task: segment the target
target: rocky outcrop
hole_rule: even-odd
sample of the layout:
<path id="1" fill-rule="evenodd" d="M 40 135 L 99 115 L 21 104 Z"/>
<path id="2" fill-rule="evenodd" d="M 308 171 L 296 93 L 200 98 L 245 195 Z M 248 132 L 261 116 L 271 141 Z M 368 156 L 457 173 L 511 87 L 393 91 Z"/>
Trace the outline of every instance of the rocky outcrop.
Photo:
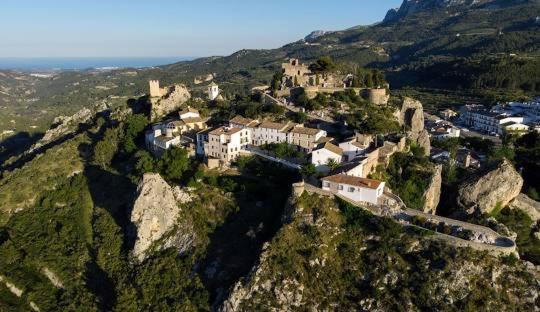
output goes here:
<path id="1" fill-rule="evenodd" d="M 497 206 L 502 207 L 506 206 L 520 194 L 523 184 L 523 179 L 515 169 L 511 163 L 505 160 L 496 166 L 480 175 L 465 182 L 459 186 L 457 202 L 459 209 L 470 214 L 476 212 L 485 213 L 489 213 L 494 210 Z"/>
<path id="2" fill-rule="evenodd" d="M 393 22 L 398 20 L 404 17 L 418 12 L 437 9 L 441 9 L 454 7 L 459 8 L 466 9 L 471 7 L 489 3 L 492 2 L 497 2 L 497 0 L 404 0 L 400 8 L 394 9 L 389 10 L 384 20 L 385 23 L 389 22 Z M 514 0 L 516 3 L 522 0 Z"/>
<path id="3" fill-rule="evenodd" d="M 509 208 L 513 209 L 517 209 L 521 210 L 527 214 L 532 220 L 536 222 L 536 221 L 540 220 L 540 203 L 532 199 L 526 195 L 521 193 L 510 203 Z"/>
<path id="4" fill-rule="evenodd" d="M 423 147 L 426 155 L 429 155 L 431 147 L 429 133 L 424 127 L 424 115 L 422 103 L 409 97 L 405 97 L 400 109 L 396 110 L 395 115 L 399 123 L 407 129 L 407 137 L 410 141 L 419 146 Z"/>
<path id="5" fill-rule="evenodd" d="M 438 206 L 440 200 L 442 181 L 442 165 L 437 165 L 434 169 L 430 182 L 426 190 L 423 195 L 424 199 L 424 206 L 423 210 L 425 213 L 436 214 L 436 210 Z"/>
<path id="6" fill-rule="evenodd" d="M 182 85 L 175 85 L 170 88 L 170 92 L 162 98 L 151 98 L 151 119 L 155 120 L 177 110 L 187 101 L 191 99 L 191 95 L 186 86 Z"/>
<path id="7" fill-rule="evenodd" d="M 48 268 L 44 267 L 41 271 L 49 280 L 56 288 L 64 288 L 64 286 L 60 278 L 53 272 Z"/>
<path id="8" fill-rule="evenodd" d="M 183 222 L 178 220 L 181 212 L 177 202 L 185 203 L 191 200 L 188 194 L 178 189 L 174 189 L 167 184 L 159 174 L 145 174 L 138 188 L 138 195 L 133 208 L 131 216 L 131 220 L 137 228 L 136 239 L 133 254 L 141 263 L 146 257 L 149 250 L 153 247 L 160 249 L 175 247 L 182 253 L 191 247 L 195 239 L 195 235 L 190 222 Z M 153 246 L 157 241 L 162 241 L 158 246 Z"/>
<path id="9" fill-rule="evenodd" d="M 6 278 L 0 275 L 0 283 L 4 283 L 5 287 L 13 294 L 18 297 L 20 297 L 22 296 L 24 291 L 23 290 L 12 283 L 6 280 Z"/>
<path id="10" fill-rule="evenodd" d="M 314 40 L 329 33 L 328 31 L 321 30 L 317 30 L 312 32 L 303 39 L 308 42 Z"/>
<path id="11" fill-rule="evenodd" d="M 247 280 L 239 282 L 235 285 L 231 293 L 227 299 L 218 310 L 221 312 L 233 312 L 240 311 L 241 304 L 257 296 L 260 292 L 271 293 L 277 305 L 281 307 L 287 307 L 292 310 L 302 306 L 304 297 L 303 292 L 305 287 L 292 278 L 277 282 L 273 282 L 270 280 L 263 281 L 264 277 L 271 269 L 267 261 L 269 254 L 269 246 L 268 242 L 264 247 L 258 265 L 254 267 Z"/>
<path id="12" fill-rule="evenodd" d="M 106 103 L 104 102 L 95 105 L 90 109 L 86 107 L 80 110 L 72 116 L 60 116 L 55 118 L 50 129 L 47 130 L 42 138 L 27 151 L 26 154 L 31 153 L 44 146 L 68 134 L 75 132 L 80 124 L 87 123 L 90 119 L 94 117 L 97 112 L 101 112 L 109 109 Z"/>

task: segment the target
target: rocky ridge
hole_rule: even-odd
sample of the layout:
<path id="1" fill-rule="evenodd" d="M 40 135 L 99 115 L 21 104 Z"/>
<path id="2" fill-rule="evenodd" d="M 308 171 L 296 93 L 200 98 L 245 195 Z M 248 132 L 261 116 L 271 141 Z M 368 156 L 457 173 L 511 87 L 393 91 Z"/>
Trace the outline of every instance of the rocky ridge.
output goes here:
<path id="1" fill-rule="evenodd" d="M 441 8 L 458 8 L 465 9 L 490 3 L 494 3 L 501 2 L 498 0 L 404 0 L 400 7 L 389 10 L 383 22 L 393 22 L 398 20 L 404 17 L 418 12 L 423 11 L 431 10 Z M 514 2 L 519 2 L 519 0 Z"/>
<path id="2" fill-rule="evenodd" d="M 191 201 L 190 195 L 178 188 L 172 188 L 159 174 L 149 173 L 143 176 L 138 188 L 138 195 L 131 214 L 131 220 L 137 228 L 136 239 L 133 254 L 140 262 L 144 261 L 148 255 L 148 251 L 153 247 L 154 243 L 163 240 L 157 249 L 166 249 L 172 247 L 178 248 L 179 253 L 183 253 L 190 248 L 195 240 L 195 235 L 192 226 L 189 222 L 182 222 L 178 220 L 181 212 L 178 203 L 186 203 Z"/>

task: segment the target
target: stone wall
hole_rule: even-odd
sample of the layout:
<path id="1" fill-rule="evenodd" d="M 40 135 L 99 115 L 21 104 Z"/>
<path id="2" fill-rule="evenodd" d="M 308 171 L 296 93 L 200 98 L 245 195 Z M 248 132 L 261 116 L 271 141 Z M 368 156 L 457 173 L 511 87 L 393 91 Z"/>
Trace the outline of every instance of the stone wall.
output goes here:
<path id="1" fill-rule="evenodd" d="M 177 110 L 186 102 L 191 99 L 191 95 L 187 88 L 183 85 L 175 85 L 171 89 L 170 93 L 160 98 L 151 98 L 151 119 L 156 120 L 164 116 Z"/>
<path id="2" fill-rule="evenodd" d="M 368 99 L 370 103 L 377 105 L 385 105 L 387 104 L 390 97 L 386 89 L 369 89 L 368 94 Z"/>

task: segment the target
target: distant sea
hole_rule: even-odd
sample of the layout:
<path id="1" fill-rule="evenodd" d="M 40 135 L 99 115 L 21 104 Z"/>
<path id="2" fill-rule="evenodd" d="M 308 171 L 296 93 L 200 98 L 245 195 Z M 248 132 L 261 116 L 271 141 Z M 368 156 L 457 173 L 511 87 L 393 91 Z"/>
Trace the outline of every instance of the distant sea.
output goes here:
<path id="1" fill-rule="evenodd" d="M 0 69 L 6 69 L 23 71 L 27 72 L 38 71 L 61 71 L 74 70 L 97 69 L 128 68 L 138 68 L 151 67 L 170 64 L 182 61 L 192 60 L 195 57 L 79 57 L 57 58 L 4 58 L 0 57 Z"/>

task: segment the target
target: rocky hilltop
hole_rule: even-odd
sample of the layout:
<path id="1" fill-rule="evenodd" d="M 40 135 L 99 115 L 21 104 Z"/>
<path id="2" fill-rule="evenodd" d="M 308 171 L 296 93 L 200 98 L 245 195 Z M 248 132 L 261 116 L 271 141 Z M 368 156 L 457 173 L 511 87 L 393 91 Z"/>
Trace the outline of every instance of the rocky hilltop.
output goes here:
<path id="1" fill-rule="evenodd" d="M 139 261 L 143 261 L 147 257 L 147 252 L 155 242 L 164 239 L 164 241 L 157 249 L 163 249 L 175 247 L 182 253 L 191 247 L 195 239 L 192 225 L 188 222 L 179 222 L 180 209 L 177 202 L 184 203 L 191 201 L 190 196 L 182 191 L 178 188 L 174 189 L 166 183 L 159 174 L 145 174 L 138 188 L 138 196 L 135 202 L 131 216 L 131 220 L 136 227 L 136 234 L 137 238 L 134 247 L 133 254 Z"/>
<path id="2" fill-rule="evenodd" d="M 155 120 L 172 112 L 179 109 L 181 105 L 191 98 L 191 94 L 185 85 L 179 85 L 171 86 L 169 93 L 161 98 L 151 98 L 151 119 Z"/>
<path id="3" fill-rule="evenodd" d="M 393 22 L 401 18 L 418 12 L 436 9 L 446 8 L 467 9 L 487 4 L 497 7 L 503 4 L 509 4 L 510 2 L 518 4 L 527 2 L 527 0 L 502 1 L 498 0 L 404 0 L 401 7 L 389 10 L 383 22 Z"/>
<path id="4" fill-rule="evenodd" d="M 489 213 L 498 207 L 505 207 L 520 194 L 524 182 L 523 179 L 510 162 L 505 160 L 493 167 L 493 168 L 461 184 L 459 188 L 457 202 L 458 206 L 461 210 L 471 214 L 475 212 L 485 213 Z"/>
<path id="5" fill-rule="evenodd" d="M 426 155 L 430 155 L 431 145 L 428 131 L 424 127 L 424 113 L 423 106 L 421 102 L 405 96 L 401 105 L 400 109 L 396 110 L 395 115 L 400 125 L 405 126 L 407 130 L 407 137 L 413 142 L 419 146 L 423 147 Z"/>

